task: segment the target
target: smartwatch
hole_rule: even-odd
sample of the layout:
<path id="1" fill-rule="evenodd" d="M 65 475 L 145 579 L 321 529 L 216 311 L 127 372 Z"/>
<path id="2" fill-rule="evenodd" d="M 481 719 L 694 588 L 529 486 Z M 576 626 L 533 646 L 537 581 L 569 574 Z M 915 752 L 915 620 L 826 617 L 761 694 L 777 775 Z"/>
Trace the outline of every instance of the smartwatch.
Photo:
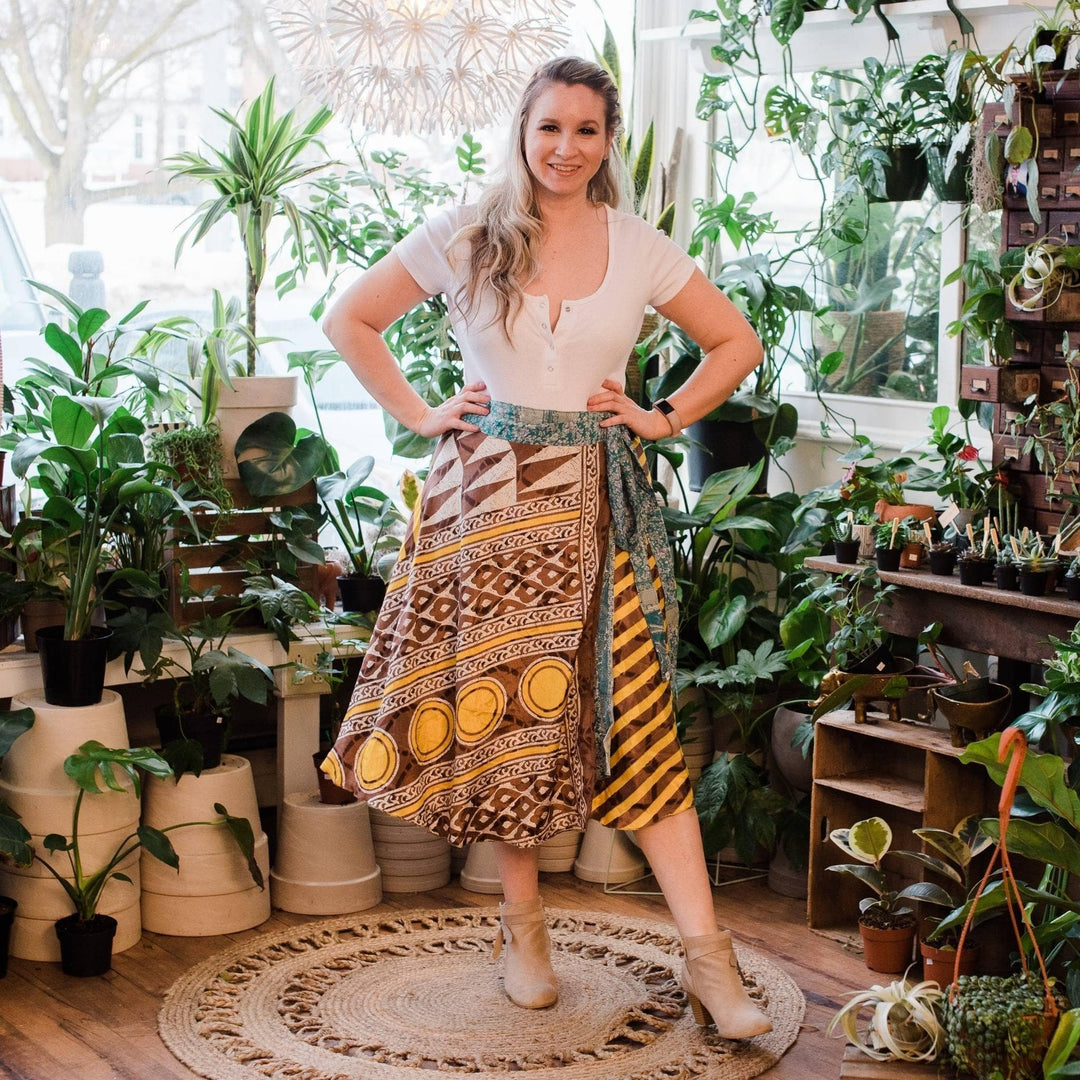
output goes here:
<path id="1" fill-rule="evenodd" d="M 680 434 L 682 427 L 679 417 L 673 405 L 666 398 L 660 399 L 653 403 L 653 408 L 660 413 L 667 421 L 671 429 L 671 436 L 676 436 Z"/>

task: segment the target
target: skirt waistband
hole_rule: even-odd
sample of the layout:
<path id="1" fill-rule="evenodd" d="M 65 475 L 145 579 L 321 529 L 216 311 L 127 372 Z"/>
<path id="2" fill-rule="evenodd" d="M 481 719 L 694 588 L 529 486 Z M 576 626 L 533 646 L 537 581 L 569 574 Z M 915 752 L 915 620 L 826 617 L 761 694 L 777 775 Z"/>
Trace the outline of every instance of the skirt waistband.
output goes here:
<path id="1" fill-rule="evenodd" d="M 484 434 L 509 441 L 530 444 L 565 445 L 587 445 L 604 441 L 608 430 L 599 426 L 609 413 L 550 410 L 523 406 L 492 400 L 487 414 L 466 413 L 462 419 L 477 426 Z"/>

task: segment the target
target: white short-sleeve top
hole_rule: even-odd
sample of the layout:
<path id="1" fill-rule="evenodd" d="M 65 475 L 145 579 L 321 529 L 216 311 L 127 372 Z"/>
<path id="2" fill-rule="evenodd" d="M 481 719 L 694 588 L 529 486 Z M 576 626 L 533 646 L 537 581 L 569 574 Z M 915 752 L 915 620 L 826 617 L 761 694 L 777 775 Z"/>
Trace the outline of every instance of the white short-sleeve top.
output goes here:
<path id="1" fill-rule="evenodd" d="M 483 380 L 492 399 L 532 408 L 584 411 L 588 397 L 599 391 L 606 378 L 624 383 L 626 362 L 638 336 L 645 307 L 665 305 L 683 288 L 695 268 L 694 261 L 665 235 L 639 217 L 606 207 L 608 240 L 607 270 L 599 288 L 589 296 L 566 300 L 552 330 L 547 296 L 525 294 L 524 304 L 510 324 L 510 340 L 505 336 L 492 296 L 483 296 L 467 321 L 454 299 L 469 270 L 467 244 L 446 253 L 447 243 L 475 212 L 472 206 L 460 206 L 438 216 L 411 232 L 393 248 L 407 271 L 428 294 L 444 293 L 462 357 L 466 384 Z"/>

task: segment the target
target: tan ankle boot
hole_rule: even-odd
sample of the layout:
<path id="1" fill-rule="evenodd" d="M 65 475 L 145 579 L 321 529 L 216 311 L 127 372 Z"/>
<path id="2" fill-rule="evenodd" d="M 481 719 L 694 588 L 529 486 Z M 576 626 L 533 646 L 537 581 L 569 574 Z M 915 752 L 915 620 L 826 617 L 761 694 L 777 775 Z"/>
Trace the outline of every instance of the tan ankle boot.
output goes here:
<path id="1" fill-rule="evenodd" d="M 550 960 L 550 938 L 547 930 L 541 901 L 539 897 L 534 900 L 500 904 L 501 924 L 495 938 L 493 957 L 498 958 L 505 942 L 504 990 L 513 1003 L 524 1008 L 544 1008 L 556 1003 L 558 995 L 557 981 Z"/>
<path id="2" fill-rule="evenodd" d="M 682 969 L 680 982 L 688 997 L 695 1021 L 702 1027 L 713 1021 L 722 1037 L 740 1040 L 772 1031 L 772 1024 L 749 997 L 742 983 L 729 932 L 718 932 L 714 934 L 684 938 L 685 962 Z"/>

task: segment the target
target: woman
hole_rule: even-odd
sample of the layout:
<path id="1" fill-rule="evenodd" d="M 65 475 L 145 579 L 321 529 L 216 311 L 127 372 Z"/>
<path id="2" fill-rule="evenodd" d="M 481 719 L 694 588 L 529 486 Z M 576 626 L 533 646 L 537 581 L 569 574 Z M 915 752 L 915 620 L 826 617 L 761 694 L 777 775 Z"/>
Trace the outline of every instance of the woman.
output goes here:
<path id="1" fill-rule="evenodd" d="M 421 435 L 440 438 L 337 744 L 322 768 L 373 806 L 429 828 L 456 844 L 493 839 L 504 895 L 494 955 L 505 945 L 504 989 L 514 1003 L 530 1009 L 554 1004 L 558 993 L 538 888 L 538 843 L 593 816 L 608 826 L 633 830 L 669 903 L 687 954 L 681 979 L 699 1025 L 714 1020 L 721 1035 L 741 1039 L 771 1028 L 742 988 L 729 934 L 718 932 L 689 779 L 675 732 L 671 686 L 675 653 L 675 598 L 667 540 L 637 441 L 674 435 L 724 401 L 761 360 L 761 346 L 748 323 L 682 251 L 639 218 L 620 210 L 625 172 L 613 142 L 621 123 L 616 88 L 603 68 L 575 57 L 542 65 L 522 93 L 504 178 L 473 206 L 458 207 L 413 232 L 347 290 L 325 319 L 325 332 L 375 399 L 400 422 Z M 439 291 L 445 293 L 464 361 L 465 387 L 439 406 L 428 406 L 406 382 L 380 335 L 400 315 Z M 678 324 L 702 347 L 703 363 L 671 399 L 644 410 L 623 393 L 624 368 L 647 304 Z"/>

